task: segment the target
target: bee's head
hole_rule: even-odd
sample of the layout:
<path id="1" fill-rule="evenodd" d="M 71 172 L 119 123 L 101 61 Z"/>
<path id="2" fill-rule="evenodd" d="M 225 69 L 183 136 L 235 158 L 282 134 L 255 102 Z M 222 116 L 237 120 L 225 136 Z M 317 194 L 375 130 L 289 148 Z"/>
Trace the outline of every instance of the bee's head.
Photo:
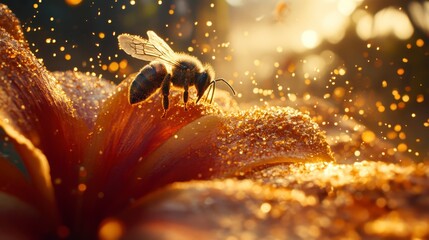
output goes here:
<path id="1" fill-rule="evenodd" d="M 211 65 L 206 64 L 204 67 L 204 71 L 199 74 L 196 80 L 195 85 L 195 86 L 197 90 L 197 102 L 199 101 L 204 94 L 208 87 L 210 86 L 212 79 L 214 79 L 214 71 Z"/>
<path id="2" fill-rule="evenodd" d="M 210 94 L 210 90 L 212 90 L 210 104 L 213 100 L 216 86 L 216 82 L 220 81 L 225 83 L 231 90 L 234 95 L 236 94 L 235 90 L 232 87 L 227 81 L 222 78 L 214 79 L 214 73 L 213 69 L 210 65 L 206 65 L 204 66 L 204 70 L 203 72 L 199 74 L 195 83 L 196 88 L 198 97 L 196 102 L 198 102 L 204 94 L 208 87 L 209 91 L 207 97 L 207 101 Z"/>

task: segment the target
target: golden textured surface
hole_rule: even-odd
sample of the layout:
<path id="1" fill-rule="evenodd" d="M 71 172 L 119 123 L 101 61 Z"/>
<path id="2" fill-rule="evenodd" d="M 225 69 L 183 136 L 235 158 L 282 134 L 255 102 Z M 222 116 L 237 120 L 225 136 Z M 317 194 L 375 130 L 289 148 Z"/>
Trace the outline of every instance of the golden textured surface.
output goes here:
<path id="1" fill-rule="evenodd" d="M 128 86 L 132 78 L 126 79 L 116 87 L 107 81 L 76 72 L 51 73 L 35 58 L 24 41 L 18 21 L 4 5 L 0 5 L 0 122 L 7 144 L 12 145 L 23 162 L 26 173 L 13 164 L 16 160 L 0 156 L 0 170 L 5 173 L 0 177 L 0 235 L 7 233 L 9 238 L 25 236 L 29 238 L 46 237 L 94 238 L 100 228 L 99 236 L 110 235 L 151 239 L 409 239 L 429 239 L 429 168 L 427 163 L 399 163 L 401 159 L 381 152 L 380 145 L 389 143 L 378 139 L 374 133 L 336 113 L 329 105 L 321 104 L 319 112 L 308 111 L 310 116 L 291 108 L 275 106 L 239 110 L 235 101 L 221 91 L 214 105 L 189 103 L 188 111 L 184 111 L 180 92 L 173 90 L 170 99 L 172 104 L 166 118 L 162 119 L 161 95 L 156 94 L 146 101 L 133 106 L 128 103 Z M 387 162 L 368 161 L 354 162 L 357 151 L 364 157 Z M 311 105 L 302 104 L 302 109 L 312 109 Z"/>
<path id="2" fill-rule="evenodd" d="M 175 238 L 182 239 L 210 236 L 214 239 L 378 239 L 426 239 L 429 235 L 429 167 L 423 163 L 404 165 L 365 161 L 360 163 L 350 164 L 322 163 L 298 163 L 272 166 L 245 176 L 243 180 L 197 181 L 172 185 L 163 191 L 156 192 L 135 205 L 120 218 L 128 232 L 128 237 L 144 237 L 159 236 L 163 239 Z"/>

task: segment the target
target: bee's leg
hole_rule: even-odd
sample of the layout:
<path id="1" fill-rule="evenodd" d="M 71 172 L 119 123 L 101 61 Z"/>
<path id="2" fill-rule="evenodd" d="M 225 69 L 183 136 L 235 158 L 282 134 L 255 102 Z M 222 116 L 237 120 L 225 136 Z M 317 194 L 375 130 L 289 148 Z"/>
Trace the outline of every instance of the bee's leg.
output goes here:
<path id="1" fill-rule="evenodd" d="M 167 74 L 162 82 L 161 89 L 163 97 L 162 99 L 163 101 L 163 106 L 164 112 L 161 118 L 164 118 L 169 107 L 169 95 L 171 80 L 171 75 L 169 74 Z"/>
<path id="2" fill-rule="evenodd" d="M 184 87 L 184 95 L 183 93 L 184 105 L 185 111 L 187 111 L 187 107 L 188 97 L 189 99 L 188 94 L 188 84 L 186 80 Z"/>

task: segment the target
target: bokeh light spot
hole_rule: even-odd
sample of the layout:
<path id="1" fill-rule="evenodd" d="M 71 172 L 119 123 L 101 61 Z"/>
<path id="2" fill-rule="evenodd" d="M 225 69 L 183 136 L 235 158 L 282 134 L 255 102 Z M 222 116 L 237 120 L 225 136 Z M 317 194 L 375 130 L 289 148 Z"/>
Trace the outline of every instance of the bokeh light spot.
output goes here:
<path id="1" fill-rule="evenodd" d="M 424 45 L 424 40 L 422 39 L 417 39 L 416 42 L 416 46 L 419 47 L 423 47 Z"/>
<path id="2" fill-rule="evenodd" d="M 65 3 L 70 6 L 76 6 L 82 3 L 82 0 L 65 0 Z"/>
<path id="3" fill-rule="evenodd" d="M 317 32 L 316 32 L 312 30 L 307 30 L 303 32 L 301 36 L 301 41 L 303 45 L 307 48 L 311 49 L 316 47 L 318 46 L 320 42 L 320 38 Z"/>
<path id="4" fill-rule="evenodd" d="M 361 137 L 364 142 L 369 143 L 373 142 L 376 138 L 376 137 L 375 133 L 369 130 L 367 130 L 363 132 Z"/>
<path id="5" fill-rule="evenodd" d="M 113 218 L 109 218 L 104 220 L 101 224 L 99 231 L 99 239 L 104 240 L 109 240 L 120 239 L 120 238 L 123 234 L 124 229 L 123 224 L 118 220 Z"/>
<path id="6" fill-rule="evenodd" d="M 119 68 L 119 64 L 116 62 L 111 62 L 109 65 L 108 70 L 109 68 L 109 72 L 114 72 L 118 71 Z"/>

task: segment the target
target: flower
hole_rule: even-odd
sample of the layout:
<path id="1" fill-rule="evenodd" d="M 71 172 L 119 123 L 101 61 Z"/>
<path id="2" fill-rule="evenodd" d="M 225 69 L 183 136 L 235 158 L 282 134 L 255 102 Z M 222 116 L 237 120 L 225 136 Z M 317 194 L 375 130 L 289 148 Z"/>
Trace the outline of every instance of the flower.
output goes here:
<path id="1" fill-rule="evenodd" d="M 193 180 L 222 179 L 244 174 L 259 166 L 291 161 L 332 161 L 331 153 L 322 133 L 309 117 L 289 108 L 252 109 L 245 111 L 226 111 L 233 102 L 224 94 L 223 108 L 204 104 L 190 104 L 188 112 L 182 109 L 179 93 L 171 94 L 173 105 L 166 119 L 162 119 L 159 94 L 137 106 L 131 106 L 128 102 L 127 92 L 131 77 L 116 87 L 107 81 L 75 72 L 48 72 L 29 50 L 17 21 L 9 10 L 3 5 L 1 17 L 12 19 L 12 25 L 2 26 L 0 49 L 2 54 L 1 81 L 1 125 L 7 136 L 21 155 L 29 181 L 25 181 L 25 176 L 5 159 L 1 160 L 8 168 L 13 169 L 16 184 L 22 184 L 21 188 L 11 185 L 4 192 L 31 206 L 50 221 L 45 228 L 36 230 L 51 234 L 53 229 L 60 231 L 60 235 L 92 236 L 102 219 L 115 215 L 134 201 L 170 183 Z M 30 193 L 21 189 L 32 189 Z M 4 182 L 12 181 L 5 177 Z"/>
<path id="2" fill-rule="evenodd" d="M 429 168 L 422 164 L 399 165 L 374 162 L 339 164 L 333 162 L 332 153 L 323 133 L 309 116 L 287 107 L 258 107 L 242 110 L 225 93 L 219 92 L 216 106 L 205 104 L 189 104 L 188 111 L 184 111 L 179 92 L 172 92 L 170 109 L 166 118 L 161 119 L 162 111 L 159 94 L 136 106 L 129 105 L 127 93 L 131 77 L 116 86 L 105 80 L 77 72 L 48 72 L 28 48 L 17 20 L 6 6 L 0 5 L 0 54 L 0 125 L 4 132 L 4 146 L 20 158 L 0 155 L 0 236 L 12 238 L 41 238 L 114 239 L 119 237 L 144 239 L 245 238 L 316 238 L 324 236 L 414 237 L 421 238 L 427 236 L 427 201 Z M 400 227 L 389 228 L 393 224 Z"/>

